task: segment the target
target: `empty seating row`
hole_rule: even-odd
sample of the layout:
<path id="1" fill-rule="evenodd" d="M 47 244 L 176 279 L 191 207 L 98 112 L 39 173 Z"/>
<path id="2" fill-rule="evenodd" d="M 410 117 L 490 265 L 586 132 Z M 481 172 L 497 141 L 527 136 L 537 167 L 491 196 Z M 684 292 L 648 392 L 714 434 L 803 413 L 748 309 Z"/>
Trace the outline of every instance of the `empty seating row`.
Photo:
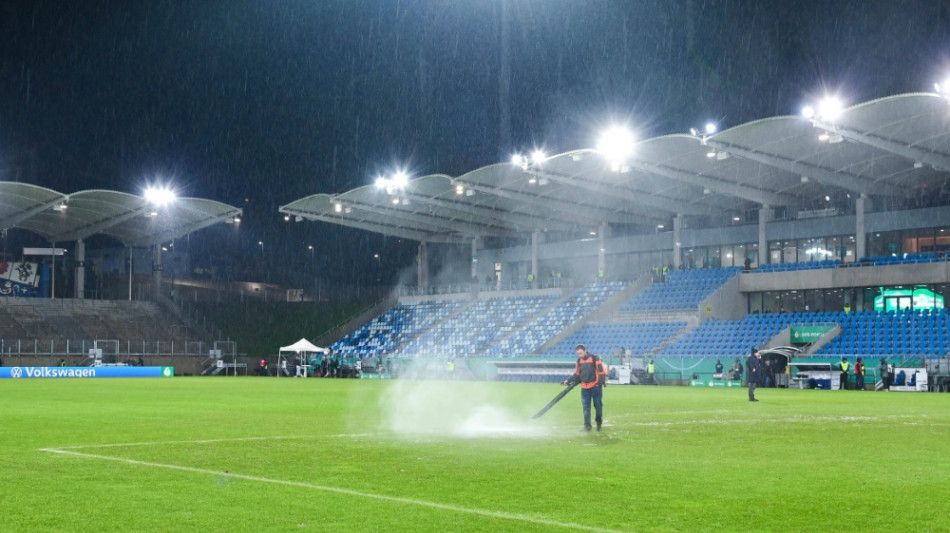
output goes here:
<path id="1" fill-rule="evenodd" d="M 622 306 L 620 312 L 656 311 L 663 310 L 684 310 L 695 309 L 698 305 L 739 271 L 739 267 L 686 270 L 675 270 L 668 273 L 666 282 L 654 283 Z"/>
<path id="2" fill-rule="evenodd" d="M 676 334 L 686 326 L 686 322 L 659 322 L 661 323 L 607 324 L 589 324 L 560 342 L 544 354 L 550 356 L 574 357 L 574 347 L 579 344 L 583 344 L 593 353 L 604 356 L 609 355 L 619 348 L 624 349 L 629 348 L 634 355 L 640 355 L 648 353 L 660 344 Z"/>
<path id="3" fill-rule="evenodd" d="M 552 309 L 525 326 L 522 330 L 497 342 L 485 354 L 494 357 L 518 356 L 532 353 L 559 332 L 591 312 L 624 288 L 625 282 L 592 283 L 583 287 Z"/>
<path id="4" fill-rule="evenodd" d="M 481 299 L 474 302 L 455 316 L 451 317 L 395 350 L 395 355 L 406 357 L 423 357 L 427 356 L 454 357 L 475 355 L 485 350 L 489 345 L 521 328 L 525 321 L 556 301 L 557 295 L 498 297 Z"/>
<path id="5" fill-rule="evenodd" d="M 455 312 L 468 302 L 464 300 L 455 299 L 453 300 L 436 300 L 413 303 L 401 303 L 372 320 L 331 345 L 334 352 L 347 356 L 385 355 L 391 352 L 400 344 L 414 337 Z"/>

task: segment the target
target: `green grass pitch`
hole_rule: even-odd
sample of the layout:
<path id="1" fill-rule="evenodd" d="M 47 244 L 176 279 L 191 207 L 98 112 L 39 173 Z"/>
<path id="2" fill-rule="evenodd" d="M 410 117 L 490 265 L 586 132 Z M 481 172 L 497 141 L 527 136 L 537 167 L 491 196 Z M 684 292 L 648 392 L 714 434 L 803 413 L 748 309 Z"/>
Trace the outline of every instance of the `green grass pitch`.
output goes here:
<path id="1" fill-rule="evenodd" d="M 529 417 L 559 391 L 557 385 L 244 378 L 175 378 L 171 379 L 7 380 L 0 385 L 0 531 L 746 531 L 950 531 L 950 395 L 872 392 L 760 390 L 760 403 L 748 403 L 744 390 L 655 387 L 608 387 L 605 392 L 606 431 L 581 435 L 579 392 L 573 392 L 539 421 Z M 498 422 L 514 433 L 480 431 Z M 406 397 L 402 410 L 391 409 L 396 397 Z M 395 431 L 396 427 L 423 429 L 418 433 Z"/>

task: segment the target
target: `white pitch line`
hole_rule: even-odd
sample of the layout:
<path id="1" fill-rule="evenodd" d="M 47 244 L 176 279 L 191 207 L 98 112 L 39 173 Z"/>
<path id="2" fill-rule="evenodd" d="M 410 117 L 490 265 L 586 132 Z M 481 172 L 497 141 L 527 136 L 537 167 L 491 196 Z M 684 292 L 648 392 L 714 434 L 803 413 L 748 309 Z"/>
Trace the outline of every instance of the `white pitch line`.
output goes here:
<path id="1" fill-rule="evenodd" d="M 505 520 L 518 521 L 537 525 L 602 533 L 621 533 L 621 530 L 616 530 L 539 518 L 518 514 L 499 512 L 402 497 L 371 493 L 336 487 L 227 472 L 226 476 L 233 478 L 262 483 L 288 486 L 402 504 Z M 222 472 L 214 470 L 179 465 L 160 463 L 81 452 L 60 448 L 40 448 L 41 452 L 85 458 L 111 461 L 126 464 L 208 475 L 221 476 Z"/>
<path id="2" fill-rule="evenodd" d="M 238 442 L 272 440 L 292 440 L 344 438 L 363 438 L 382 435 L 378 433 L 354 433 L 352 434 L 307 435 L 267 436 L 243 437 L 208 439 L 188 440 L 151 441 L 139 442 L 117 443 L 82 445 L 62 446 L 53 448 L 47 450 L 64 450 L 95 449 L 142 446 L 185 444 L 213 444 L 227 442 Z"/>

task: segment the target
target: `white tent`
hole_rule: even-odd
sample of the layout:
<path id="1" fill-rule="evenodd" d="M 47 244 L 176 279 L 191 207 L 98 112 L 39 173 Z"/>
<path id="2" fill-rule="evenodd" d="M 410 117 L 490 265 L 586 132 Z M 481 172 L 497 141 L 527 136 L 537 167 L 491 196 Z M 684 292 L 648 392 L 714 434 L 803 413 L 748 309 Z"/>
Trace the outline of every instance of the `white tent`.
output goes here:
<path id="1" fill-rule="evenodd" d="M 305 338 L 303 338 L 298 341 L 288 346 L 279 348 L 279 352 L 308 353 L 324 353 L 328 351 L 326 348 L 319 347 L 313 344 Z"/>
<path id="2" fill-rule="evenodd" d="M 305 338 L 303 338 L 298 341 L 288 346 L 280 347 L 278 354 L 278 376 L 286 370 L 286 359 L 283 354 L 286 352 L 290 352 L 298 354 L 317 353 L 325 353 L 329 351 L 328 349 L 316 346 Z M 306 378 L 306 366 L 304 369 L 304 375 Z"/>

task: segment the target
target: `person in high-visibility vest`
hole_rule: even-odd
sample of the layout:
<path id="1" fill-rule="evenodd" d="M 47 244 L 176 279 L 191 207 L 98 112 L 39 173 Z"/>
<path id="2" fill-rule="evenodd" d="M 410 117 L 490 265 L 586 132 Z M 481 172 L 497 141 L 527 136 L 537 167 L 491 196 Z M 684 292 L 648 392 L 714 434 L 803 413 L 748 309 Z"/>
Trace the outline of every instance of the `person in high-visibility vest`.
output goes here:
<path id="1" fill-rule="evenodd" d="M 848 382 L 848 376 L 850 365 L 848 361 L 847 357 L 843 357 L 839 365 L 840 371 L 839 390 L 846 390 Z"/>
<path id="2" fill-rule="evenodd" d="M 574 372 L 562 385 L 581 384 L 582 394 L 581 393 L 584 421 L 584 427 L 582 431 L 587 432 L 592 430 L 591 417 L 591 402 L 594 406 L 596 427 L 599 433 L 602 429 L 603 416 L 602 398 L 602 389 L 606 384 L 608 369 L 599 356 L 589 353 L 585 345 L 580 344 L 574 349 L 578 357 Z"/>
<path id="3" fill-rule="evenodd" d="M 657 384 L 655 376 L 655 365 L 654 360 L 650 359 L 647 365 L 647 371 L 649 379 L 649 384 Z"/>

